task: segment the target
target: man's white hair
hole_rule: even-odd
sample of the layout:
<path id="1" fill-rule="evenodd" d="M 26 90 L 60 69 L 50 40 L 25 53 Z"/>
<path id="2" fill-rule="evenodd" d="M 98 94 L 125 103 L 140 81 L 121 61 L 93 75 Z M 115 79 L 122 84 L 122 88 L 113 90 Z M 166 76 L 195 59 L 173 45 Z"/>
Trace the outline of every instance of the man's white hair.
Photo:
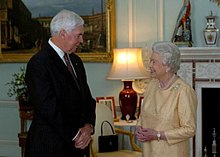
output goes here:
<path id="1" fill-rule="evenodd" d="M 65 9 L 61 11 L 56 15 L 54 16 L 50 24 L 50 31 L 52 36 L 56 35 L 58 34 L 60 30 L 64 29 L 65 31 L 70 32 L 76 28 L 78 26 L 84 25 L 84 21 L 79 15 L 72 11 L 66 10 Z"/>

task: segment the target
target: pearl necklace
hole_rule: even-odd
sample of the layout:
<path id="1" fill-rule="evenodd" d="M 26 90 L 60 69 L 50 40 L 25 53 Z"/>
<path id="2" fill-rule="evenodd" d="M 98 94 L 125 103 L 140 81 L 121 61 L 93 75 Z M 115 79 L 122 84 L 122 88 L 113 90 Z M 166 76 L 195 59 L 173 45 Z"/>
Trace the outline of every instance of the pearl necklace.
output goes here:
<path id="1" fill-rule="evenodd" d="M 162 87 L 161 86 L 159 82 L 159 88 L 163 90 L 168 89 L 176 79 L 177 78 L 175 74 L 173 74 L 172 78 L 167 82 L 166 86 Z"/>

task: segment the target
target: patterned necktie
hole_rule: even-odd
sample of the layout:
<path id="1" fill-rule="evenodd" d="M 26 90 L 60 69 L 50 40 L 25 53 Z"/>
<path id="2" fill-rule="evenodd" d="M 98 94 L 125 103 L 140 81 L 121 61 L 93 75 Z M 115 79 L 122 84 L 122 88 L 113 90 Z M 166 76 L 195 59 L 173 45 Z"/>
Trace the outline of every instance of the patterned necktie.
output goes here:
<path id="1" fill-rule="evenodd" d="M 67 53 L 64 54 L 64 59 L 66 63 L 66 65 L 68 69 L 76 83 L 79 89 L 80 89 L 77 79 L 77 78 L 72 66 L 71 67 L 71 62 Z"/>

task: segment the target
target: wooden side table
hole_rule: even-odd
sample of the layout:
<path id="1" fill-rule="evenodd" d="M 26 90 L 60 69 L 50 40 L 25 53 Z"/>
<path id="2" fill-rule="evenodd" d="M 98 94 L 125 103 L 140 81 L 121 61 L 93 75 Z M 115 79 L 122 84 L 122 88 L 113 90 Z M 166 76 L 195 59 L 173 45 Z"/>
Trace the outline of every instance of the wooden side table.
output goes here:
<path id="1" fill-rule="evenodd" d="M 114 122 L 114 126 L 121 129 L 134 133 L 136 128 L 137 120 L 133 120 L 130 122 L 128 122 L 125 120 L 118 119 L 120 120 L 116 122 Z M 123 149 L 127 149 L 132 150 L 132 148 L 129 141 L 130 140 L 129 137 L 128 137 L 124 135 L 119 135 L 119 150 Z M 141 143 L 139 141 L 135 140 L 135 143 L 140 147 L 141 147 Z"/>
<path id="2" fill-rule="evenodd" d="M 27 132 L 28 131 L 27 128 L 27 120 L 32 120 L 33 118 L 33 112 L 32 108 L 28 107 L 20 107 L 20 111 L 19 109 L 20 115 L 20 121 L 21 125 L 20 123 L 21 127 L 20 125 L 21 129 L 19 134 L 18 132 L 19 144 L 20 148 L 21 146 L 21 157 L 25 156 L 24 155 L 25 145 L 26 144 Z"/>

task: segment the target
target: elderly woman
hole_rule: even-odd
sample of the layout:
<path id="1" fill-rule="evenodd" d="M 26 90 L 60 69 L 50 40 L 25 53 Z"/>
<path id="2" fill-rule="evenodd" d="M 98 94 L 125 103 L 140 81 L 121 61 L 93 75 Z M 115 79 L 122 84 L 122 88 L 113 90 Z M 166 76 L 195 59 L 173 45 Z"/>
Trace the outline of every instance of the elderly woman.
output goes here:
<path id="1" fill-rule="evenodd" d="M 140 116 L 138 120 L 136 132 L 136 136 L 139 141 L 143 142 L 143 157 L 190 157 L 189 139 L 195 135 L 196 129 L 196 117 L 197 101 L 196 97 L 195 92 L 192 87 L 179 77 L 176 74 L 180 66 L 180 52 L 177 46 L 172 43 L 168 42 L 155 42 L 152 48 L 152 53 L 150 61 L 150 70 L 152 78 L 144 94 L 144 99 L 142 107 Z"/>

